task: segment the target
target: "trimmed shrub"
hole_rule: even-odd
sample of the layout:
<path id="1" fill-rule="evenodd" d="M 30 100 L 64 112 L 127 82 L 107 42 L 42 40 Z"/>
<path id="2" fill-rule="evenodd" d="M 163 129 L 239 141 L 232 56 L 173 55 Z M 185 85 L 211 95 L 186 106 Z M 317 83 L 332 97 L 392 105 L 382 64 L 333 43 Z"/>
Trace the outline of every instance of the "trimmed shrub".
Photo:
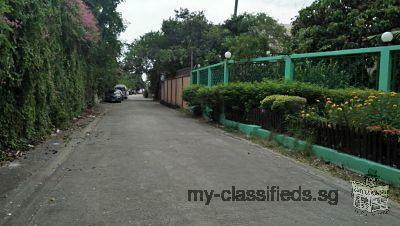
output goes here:
<path id="1" fill-rule="evenodd" d="M 304 98 L 296 96 L 278 95 L 270 95 L 272 96 L 268 96 L 263 100 L 261 102 L 261 107 L 268 110 L 275 111 L 287 114 L 293 114 L 297 113 L 304 108 L 307 102 L 308 101 Z"/>
<path id="2" fill-rule="evenodd" d="M 184 101 L 188 102 L 189 106 L 193 107 L 196 106 L 200 106 L 201 104 L 200 100 L 198 98 L 198 94 L 197 96 L 199 89 L 203 86 L 197 85 L 191 85 L 187 87 L 183 90 L 183 94 L 182 97 Z"/>

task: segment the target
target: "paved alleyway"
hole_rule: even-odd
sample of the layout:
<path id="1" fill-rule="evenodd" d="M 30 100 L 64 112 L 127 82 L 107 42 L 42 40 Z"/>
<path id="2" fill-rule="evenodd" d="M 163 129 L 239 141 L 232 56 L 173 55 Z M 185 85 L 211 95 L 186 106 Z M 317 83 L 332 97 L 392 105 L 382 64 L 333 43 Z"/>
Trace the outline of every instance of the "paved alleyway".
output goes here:
<path id="1" fill-rule="evenodd" d="M 121 104 L 107 104 L 108 111 L 84 142 L 80 143 L 50 177 L 22 204 L 18 210 L 3 223 L 7 225 L 189 225 L 358 225 L 366 224 L 400 225 L 400 211 L 392 206 L 388 215 L 376 216 L 359 216 L 352 205 L 351 188 L 348 182 L 333 178 L 326 174 L 240 139 L 234 137 L 220 130 L 154 102 L 145 100 L 140 97 L 133 97 Z M 338 205 L 330 205 L 326 202 L 313 201 L 309 202 L 224 202 L 219 198 L 213 198 L 208 206 L 204 202 L 188 202 L 188 189 L 214 189 L 216 194 L 235 185 L 237 189 L 265 189 L 274 185 L 284 189 L 312 189 L 314 196 L 317 190 L 339 190 Z"/>

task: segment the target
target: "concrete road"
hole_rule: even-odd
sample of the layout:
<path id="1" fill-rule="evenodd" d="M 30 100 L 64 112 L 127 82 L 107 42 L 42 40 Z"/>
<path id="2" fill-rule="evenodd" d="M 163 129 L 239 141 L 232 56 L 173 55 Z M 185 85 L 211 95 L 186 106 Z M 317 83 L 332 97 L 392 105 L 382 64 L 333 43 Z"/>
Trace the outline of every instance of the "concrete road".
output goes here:
<path id="1" fill-rule="evenodd" d="M 365 225 L 400 225 L 400 212 L 394 203 L 390 203 L 391 210 L 385 215 L 366 216 L 356 212 L 352 204 L 351 189 L 349 182 L 333 178 L 327 174 L 235 137 L 198 120 L 185 116 L 181 113 L 137 96 L 119 104 L 107 104 L 108 112 L 87 135 L 86 139 L 73 148 L 44 180 L 36 184 L 28 179 L 25 186 L 7 198 L 7 202 L 14 203 L 14 210 L 0 221 L 5 225 Z M 226 190 L 223 199 L 229 199 L 234 185 L 236 190 L 275 190 L 277 185 L 282 190 L 310 189 L 314 198 L 319 190 L 327 191 L 327 201 L 275 201 L 254 201 L 223 201 L 218 197 L 213 197 L 206 206 L 206 196 L 214 189 L 214 195 Z M 208 190 L 204 195 L 204 202 L 188 202 L 188 190 Z M 25 192 L 20 191 L 31 186 L 35 188 Z M 338 197 L 337 205 L 330 205 L 335 203 L 335 197 Z M 16 206 L 17 200 L 24 200 Z M 250 192 L 246 197 L 253 197 Z M 262 199 L 262 194 L 256 197 Z"/>

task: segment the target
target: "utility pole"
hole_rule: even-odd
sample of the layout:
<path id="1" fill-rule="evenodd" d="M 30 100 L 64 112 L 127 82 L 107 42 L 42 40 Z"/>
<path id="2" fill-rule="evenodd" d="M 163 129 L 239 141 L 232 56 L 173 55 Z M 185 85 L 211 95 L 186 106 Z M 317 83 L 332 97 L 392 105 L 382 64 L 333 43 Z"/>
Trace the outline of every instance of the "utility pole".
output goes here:
<path id="1" fill-rule="evenodd" d="M 191 54 L 190 52 L 191 56 L 191 70 L 193 70 L 194 66 L 194 58 L 193 47 L 191 47 Z"/>
<path id="2" fill-rule="evenodd" d="M 235 4 L 234 17 L 237 17 L 238 9 L 238 0 L 235 0 Z"/>

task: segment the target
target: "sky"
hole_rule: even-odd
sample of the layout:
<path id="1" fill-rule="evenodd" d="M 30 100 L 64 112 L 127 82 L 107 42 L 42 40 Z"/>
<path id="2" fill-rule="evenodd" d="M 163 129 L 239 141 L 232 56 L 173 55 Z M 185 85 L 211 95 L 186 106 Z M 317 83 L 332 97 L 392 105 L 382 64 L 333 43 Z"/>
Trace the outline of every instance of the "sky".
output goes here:
<path id="1" fill-rule="evenodd" d="M 208 19 L 212 22 L 217 24 L 222 22 L 231 17 L 233 13 L 235 0 L 125 0 L 118 8 L 127 26 L 126 31 L 120 36 L 120 40 L 130 43 L 144 34 L 151 31 L 156 31 L 160 29 L 163 20 L 174 16 L 174 9 L 187 8 L 191 11 L 204 11 Z M 297 14 L 299 10 L 311 4 L 315 0 L 239 0 L 238 14 L 246 12 L 251 13 L 263 12 L 278 20 L 281 24 L 290 24 L 292 20 Z"/>

